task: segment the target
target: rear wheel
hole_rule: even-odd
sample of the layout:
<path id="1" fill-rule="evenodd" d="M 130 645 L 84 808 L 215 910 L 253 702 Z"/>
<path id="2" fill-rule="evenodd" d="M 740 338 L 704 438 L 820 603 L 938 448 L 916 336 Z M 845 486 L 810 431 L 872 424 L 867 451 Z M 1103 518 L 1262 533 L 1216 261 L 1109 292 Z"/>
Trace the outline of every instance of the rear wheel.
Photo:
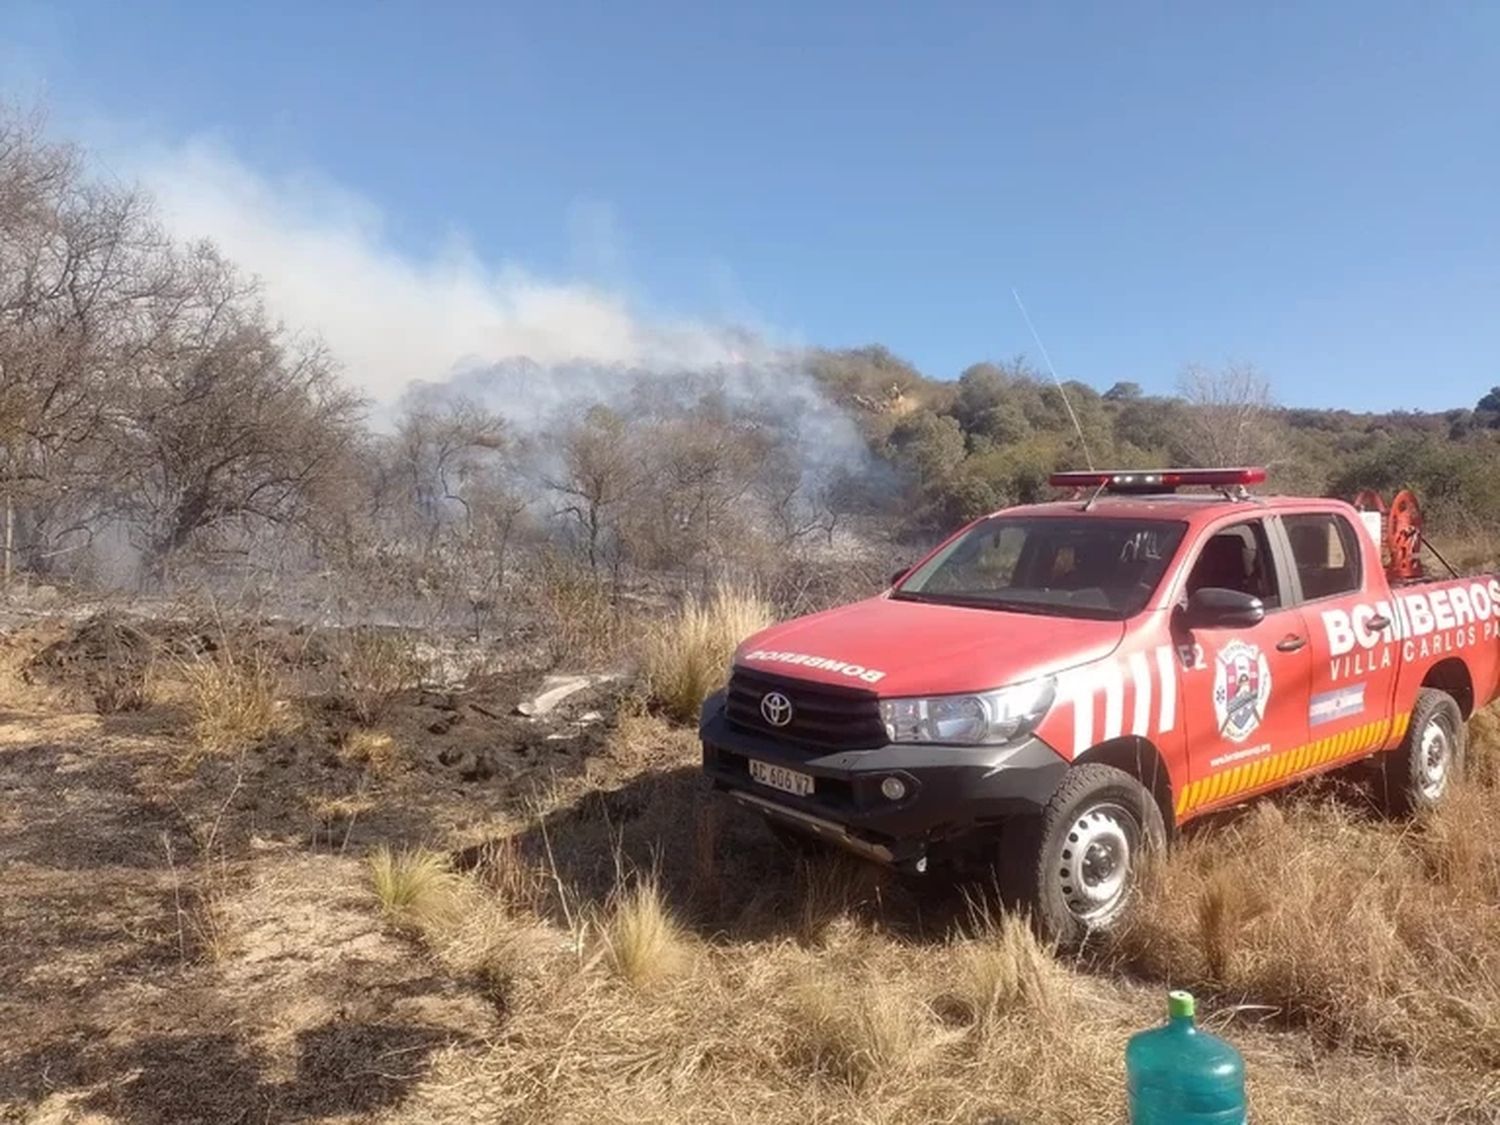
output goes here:
<path id="1" fill-rule="evenodd" d="M 1384 756 L 1381 777 L 1386 807 L 1395 815 L 1405 815 L 1438 805 L 1462 772 L 1466 750 L 1467 732 L 1460 708 L 1451 696 L 1438 689 L 1424 688 L 1419 691 L 1405 738 L 1401 745 Z"/>
<path id="2" fill-rule="evenodd" d="M 1164 819 L 1151 793 L 1132 776 L 1107 764 L 1087 763 L 1071 770 L 1040 815 L 1022 823 L 1002 846 L 1001 883 L 1014 905 L 1031 910 L 1042 935 L 1068 947 L 1083 943 L 1090 935 L 1117 926 L 1134 897 L 1144 856 L 1165 843 Z"/>

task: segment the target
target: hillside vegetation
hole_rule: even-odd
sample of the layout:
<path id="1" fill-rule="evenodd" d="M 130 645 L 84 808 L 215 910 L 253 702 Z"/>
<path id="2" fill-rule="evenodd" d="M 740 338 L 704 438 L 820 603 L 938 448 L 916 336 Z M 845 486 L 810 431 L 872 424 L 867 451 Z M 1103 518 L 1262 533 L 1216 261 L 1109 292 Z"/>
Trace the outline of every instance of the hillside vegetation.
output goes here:
<path id="1" fill-rule="evenodd" d="M 1185 369 L 1176 396 L 1146 395 L 1130 381 L 1099 390 L 1073 381 L 1063 393 L 1022 361 L 977 363 L 953 378 L 930 378 L 883 349 L 797 350 L 747 343 L 745 362 L 707 369 L 623 370 L 516 362 L 415 387 L 391 412 L 360 400 L 361 371 L 344 368 L 298 325 L 277 324 L 264 312 L 257 284 L 208 244 L 180 244 L 156 221 L 149 197 L 94 175 L 83 153 L 49 139 L 35 120 L 0 114 L 0 507 L 6 575 L 152 591 L 195 588 L 252 593 L 350 618 L 364 614 L 503 632 L 530 623 L 572 648 L 597 646 L 627 589 L 647 578 L 707 592 L 724 576 L 753 581 L 781 608 L 805 608 L 866 588 L 903 557 L 967 517 L 1044 496 L 1046 475 L 1058 467 L 1260 463 L 1271 467 L 1275 488 L 1319 493 L 1414 485 L 1426 500 L 1435 535 L 1482 555 L 1500 518 L 1500 392 L 1475 388 L 1476 407 L 1433 413 L 1366 414 L 1276 407 L 1267 378 L 1247 367 Z M 598 627 L 579 636 L 580 616 Z"/>

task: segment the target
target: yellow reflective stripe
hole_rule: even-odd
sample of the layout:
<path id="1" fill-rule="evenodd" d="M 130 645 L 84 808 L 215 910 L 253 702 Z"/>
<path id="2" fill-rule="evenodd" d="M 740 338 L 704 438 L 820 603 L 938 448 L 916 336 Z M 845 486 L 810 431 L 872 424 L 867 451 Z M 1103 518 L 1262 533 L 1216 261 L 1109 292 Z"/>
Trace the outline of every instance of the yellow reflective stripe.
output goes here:
<path id="1" fill-rule="evenodd" d="M 1232 795 L 1238 792 L 1243 786 L 1244 767 L 1241 765 L 1233 768 L 1228 775 L 1228 781 L 1227 792 Z"/>
<path id="2" fill-rule="evenodd" d="M 1244 786 L 1244 780 L 1247 768 L 1243 765 L 1239 765 L 1232 770 L 1229 776 L 1230 780 L 1229 789 L 1230 794 L 1238 793 Z"/>
<path id="3" fill-rule="evenodd" d="M 1203 805 L 1214 804 L 1239 792 L 1258 789 L 1269 782 L 1279 780 L 1325 763 L 1335 762 L 1362 752 L 1384 748 L 1403 737 L 1410 723 L 1410 716 L 1403 714 L 1375 721 L 1274 754 L 1253 762 L 1241 764 L 1189 783 L 1179 795 L 1175 811 L 1181 816 Z"/>

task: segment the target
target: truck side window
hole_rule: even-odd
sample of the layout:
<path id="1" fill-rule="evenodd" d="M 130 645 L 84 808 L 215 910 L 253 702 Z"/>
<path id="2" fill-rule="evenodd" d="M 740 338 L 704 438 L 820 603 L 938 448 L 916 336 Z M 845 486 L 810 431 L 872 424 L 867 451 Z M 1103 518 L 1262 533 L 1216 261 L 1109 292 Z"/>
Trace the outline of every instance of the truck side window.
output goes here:
<path id="1" fill-rule="evenodd" d="M 1324 514 L 1287 515 L 1283 520 L 1305 600 L 1314 600 L 1357 591 L 1361 585 L 1361 561 L 1359 543 L 1353 528 L 1346 519 L 1336 515 Z"/>
<path id="2" fill-rule="evenodd" d="M 1281 597 L 1264 527 L 1261 521 L 1255 520 L 1225 528 L 1215 533 L 1204 545 L 1189 575 L 1185 592 L 1189 595 L 1205 587 L 1231 589 L 1260 598 L 1268 610 L 1281 605 Z"/>

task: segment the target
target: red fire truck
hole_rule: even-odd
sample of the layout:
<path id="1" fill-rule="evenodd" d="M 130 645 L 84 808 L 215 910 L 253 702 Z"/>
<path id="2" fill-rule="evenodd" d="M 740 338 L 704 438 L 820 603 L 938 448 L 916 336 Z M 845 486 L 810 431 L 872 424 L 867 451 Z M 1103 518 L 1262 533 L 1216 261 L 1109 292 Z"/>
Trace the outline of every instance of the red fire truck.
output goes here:
<path id="1" fill-rule="evenodd" d="M 1140 855 L 1198 816 L 1362 758 L 1379 767 L 1377 787 L 1403 813 L 1439 802 L 1464 763 L 1467 717 L 1496 696 L 1500 678 L 1500 579 L 1490 576 L 1429 579 L 1422 574 L 1420 522 L 1408 493 L 1388 511 L 1369 493 L 1357 502 L 1250 495 L 1264 469 L 1058 473 L 1051 482 L 1073 492 L 1069 500 L 1002 510 L 965 526 L 874 598 L 778 624 L 749 638 L 737 649 L 728 687 L 705 702 L 701 724 L 704 769 L 713 786 L 763 816 L 789 841 L 825 841 L 910 872 L 983 859 L 1050 936 L 1073 943 L 1116 922 L 1128 904 Z"/>

